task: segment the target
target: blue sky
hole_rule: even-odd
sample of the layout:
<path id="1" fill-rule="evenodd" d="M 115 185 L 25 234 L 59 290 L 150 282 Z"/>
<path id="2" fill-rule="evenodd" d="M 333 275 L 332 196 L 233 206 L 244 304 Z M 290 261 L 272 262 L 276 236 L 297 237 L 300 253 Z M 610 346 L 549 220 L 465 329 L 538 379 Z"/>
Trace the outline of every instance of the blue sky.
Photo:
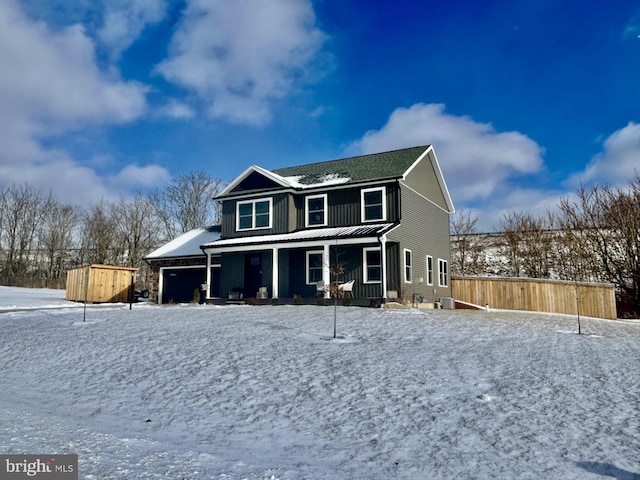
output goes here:
<path id="1" fill-rule="evenodd" d="M 0 186 L 26 182 L 51 190 L 61 201 L 83 205 L 163 185 L 180 174 L 199 169 L 228 182 L 253 163 L 268 169 L 433 143 L 457 210 L 473 210 L 483 230 L 491 230 L 506 211 L 526 211 L 537 215 L 584 183 L 626 185 L 640 164 L 640 3 L 636 1 L 443 1 L 218 0 L 2 0 L 0 12 Z"/>

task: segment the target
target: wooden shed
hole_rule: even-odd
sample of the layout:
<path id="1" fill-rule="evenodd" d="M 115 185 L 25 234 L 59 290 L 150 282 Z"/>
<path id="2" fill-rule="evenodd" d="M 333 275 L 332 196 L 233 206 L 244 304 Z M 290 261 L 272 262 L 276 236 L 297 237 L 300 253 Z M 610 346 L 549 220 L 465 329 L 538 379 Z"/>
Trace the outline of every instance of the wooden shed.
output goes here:
<path id="1" fill-rule="evenodd" d="M 135 282 L 136 268 L 94 264 L 92 265 L 69 270 L 67 276 L 65 300 L 93 303 L 105 303 L 126 302 L 130 301 L 131 289 Z"/>

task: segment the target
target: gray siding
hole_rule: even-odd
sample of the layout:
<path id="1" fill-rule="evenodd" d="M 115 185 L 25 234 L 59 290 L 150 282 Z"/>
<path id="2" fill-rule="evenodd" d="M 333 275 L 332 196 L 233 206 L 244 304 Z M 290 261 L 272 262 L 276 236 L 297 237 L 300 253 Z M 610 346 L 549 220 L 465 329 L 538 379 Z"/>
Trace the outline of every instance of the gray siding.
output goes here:
<path id="1" fill-rule="evenodd" d="M 444 195 L 445 185 L 440 185 L 432 163 L 427 155 L 411 171 L 407 176 L 405 180 L 406 185 L 424 196 L 428 198 L 446 211 L 447 207 Z"/>
<path id="2" fill-rule="evenodd" d="M 361 192 L 362 188 L 368 188 L 372 185 L 368 185 L 367 187 L 349 188 L 327 191 L 327 204 L 328 212 L 327 227 L 334 227 L 356 225 L 361 223 Z M 385 184 L 386 188 L 386 198 L 387 210 L 386 214 L 387 222 L 393 222 L 398 220 L 400 211 L 399 204 L 399 187 L 397 183 Z M 317 192 L 305 192 L 295 196 L 294 202 L 296 211 L 296 228 L 301 229 L 305 228 L 306 222 L 306 197 L 319 194 Z"/>
<path id="3" fill-rule="evenodd" d="M 275 234 L 276 233 L 285 233 L 289 231 L 289 202 L 290 204 L 289 194 L 283 193 L 272 195 L 256 196 L 256 199 L 272 198 L 272 229 L 267 229 L 245 230 L 240 232 L 236 231 L 236 205 L 238 201 L 244 201 L 248 199 L 234 200 L 224 200 L 222 206 L 222 226 L 221 234 L 223 238 L 245 237 L 249 236 Z"/>
<path id="4" fill-rule="evenodd" d="M 359 298 L 381 298 L 382 294 L 382 283 L 374 283 L 364 284 L 363 249 L 367 247 L 379 247 L 380 243 L 372 243 L 353 246 L 339 246 L 330 248 L 330 257 L 332 266 L 341 263 L 344 268 L 344 273 L 338 277 L 338 280 L 344 282 L 355 280 L 353 292 L 354 297 Z"/>
<path id="5" fill-rule="evenodd" d="M 256 291 L 244 291 L 246 286 L 245 275 L 245 259 L 247 255 L 255 255 L 257 252 L 241 252 L 239 253 L 223 253 L 221 256 L 221 270 L 223 273 L 220 279 L 219 293 L 221 298 L 227 298 L 229 293 L 237 289 L 243 289 L 245 298 L 255 297 Z M 260 286 L 266 286 L 270 295 L 272 295 L 273 289 L 271 284 L 273 267 L 272 258 L 272 252 L 266 250 L 258 252 L 261 258 L 261 275 L 257 282 Z"/>
<path id="6" fill-rule="evenodd" d="M 221 256 L 221 271 L 222 273 L 220 281 L 220 296 L 223 298 L 227 298 L 229 293 L 235 288 L 243 288 L 244 284 L 244 253 L 223 253 Z"/>
<path id="7" fill-rule="evenodd" d="M 400 253 L 399 244 L 395 242 L 387 242 L 386 249 L 387 260 L 386 263 L 387 290 L 396 290 L 400 296 L 402 289 L 400 282 L 400 274 L 401 264 L 399 263 L 400 259 Z"/>
<path id="8" fill-rule="evenodd" d="M 432 302 L 442 297 L 451 297 L 451 281 L 449 272 L 449 286 L 445 288 L 438 285 L 438 258 L 446 261 L 450 271 L 451 266 L 449 228 L 449 214 L 404 185 L 401 189 L 402 199 L 402 218 L 400 226 L 389 235 L 389 239 L 398 243 L 397 260 L 400 274 L 398 291 L 402 293 L 405 299 L 410 299 L 413 294 L 424 296 L 426 302 Z M 404 249 L 412 250 L 413 269 L 413 283 L 404 283 Z M 433 285 L 427 285 L 426 262 L 426 255 L 432 255 L 434 264 L 434 278 Z M 419 277 L 424 277 L 424 283 L 419 283 Z"/>

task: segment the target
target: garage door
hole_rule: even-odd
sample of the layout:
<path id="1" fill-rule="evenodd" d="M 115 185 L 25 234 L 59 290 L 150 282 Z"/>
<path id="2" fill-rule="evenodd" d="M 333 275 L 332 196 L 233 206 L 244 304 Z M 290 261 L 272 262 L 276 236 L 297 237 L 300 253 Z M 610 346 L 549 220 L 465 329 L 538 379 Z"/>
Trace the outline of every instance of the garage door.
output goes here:
<path id="1" fill-rule="evenodd" d="M 205 276 L 206 272 L 206 268 L 187 268 L 183 269 L 165 269 L 163 272 L 163 283 L 162 304 L 173 303 L 188 303 L 193 301 L 194 297 L 194 292 L 197 288 L 200 294 L 201 301 L 204 300 L 202 291 L 200 290 L 201 286 L 206 280 Z"/>

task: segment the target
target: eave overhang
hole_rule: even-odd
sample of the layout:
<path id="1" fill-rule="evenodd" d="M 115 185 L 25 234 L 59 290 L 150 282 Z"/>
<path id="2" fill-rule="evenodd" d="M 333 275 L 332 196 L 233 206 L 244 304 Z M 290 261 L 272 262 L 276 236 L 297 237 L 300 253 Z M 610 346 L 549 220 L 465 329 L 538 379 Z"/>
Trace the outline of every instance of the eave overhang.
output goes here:
<path id="1" fill-rule="evenodd" d="M 211 254 L 246 251 L 263 250 L 287 246 L 294 248 L 312 247 L 326 244 L 337 245 L 348 245 L 379 242 L 381 238 L 396 227 L 398 223 L 377 223 L 343 227 L 334 227 L 311 229 L 306 229 L 288 233 L 223 239 L 208 243 L 201 246 L 202 250 L 207 254 Z"/>

